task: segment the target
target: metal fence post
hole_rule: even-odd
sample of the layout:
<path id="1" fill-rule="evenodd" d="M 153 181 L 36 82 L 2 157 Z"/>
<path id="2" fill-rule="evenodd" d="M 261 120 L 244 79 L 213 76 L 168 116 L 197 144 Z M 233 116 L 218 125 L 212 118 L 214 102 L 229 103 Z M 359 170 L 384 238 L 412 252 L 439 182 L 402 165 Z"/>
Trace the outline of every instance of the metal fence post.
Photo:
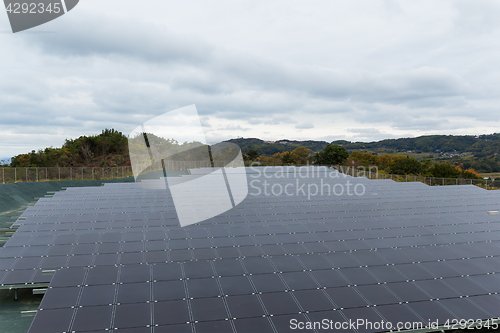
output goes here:
<path id="1" fill-rule="evenodd" d="M 26 173 L 25 171 L 26 175 L 26 182 L 28 182 L 28 169 L 26 166 Z"/>
<path id="2" fill-rule="evenodd" d="M 61 181 L 61 170 L 59 166 L 58 168 L 59 176 L 58 180 Z"/>
<path id="3" fill-rule="evenodd" d="M 17 168 L 15 168 L 15 183 L 17 183 Z"/>
<path id="4" fill-rule="evenodd" d="M 39 169 L 37 166 L 36 171 L 36 182 L 38 182 L 39 181 L 38 176 L 38 169 Z"/>

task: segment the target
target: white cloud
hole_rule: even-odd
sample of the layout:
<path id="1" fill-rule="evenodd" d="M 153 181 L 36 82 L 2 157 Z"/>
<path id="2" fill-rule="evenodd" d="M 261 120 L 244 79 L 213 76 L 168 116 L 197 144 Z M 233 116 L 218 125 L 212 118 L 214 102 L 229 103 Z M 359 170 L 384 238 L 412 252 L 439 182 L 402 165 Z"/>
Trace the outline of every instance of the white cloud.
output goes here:
<path id="1" fill-rule="evenodd" d="M 302 123 L 295 126 L 296 129 L 310 129 L 314 128 L 314 124 L 309 122 L 307 123 Z"/>
<path id="2" fill-rule="evenodd" d="M 60 146 L 64 139 L 99 133 L 102 129 L 113 127 L 126 133 L 150 118 L 185 105 L 196 104 L 210 138 L 225 139 L 242 135 L 272 140 L 279 138 L 371 140 L 427 134 L 479 134 L 496 131 L 500 84 L 498 80 L 499 71 L 500 4 L 490 1 L 465 2 L 461 1 L 375 1 L 365 2 L 317 0 L 314 6 L 299 0 L 253 1 L 237 1 L 221 0 L 211 3 L 195 0 L 174 3 L 157 0 L 142 1 L 140 6 L 133 0 L 88 0 L 80 3 L 71 13 L 36 29 L 56 31 L 50 34 L 0 34 L 3 51 L 0 55 L 0 127 L 6 129 L 0 135 L 0 156 L 13 155 L 50 145 Z M 0 16 L 0 29 L 8 30 L 7 17 Z M 364 129 L 361 133 L 347 129 Z"/>

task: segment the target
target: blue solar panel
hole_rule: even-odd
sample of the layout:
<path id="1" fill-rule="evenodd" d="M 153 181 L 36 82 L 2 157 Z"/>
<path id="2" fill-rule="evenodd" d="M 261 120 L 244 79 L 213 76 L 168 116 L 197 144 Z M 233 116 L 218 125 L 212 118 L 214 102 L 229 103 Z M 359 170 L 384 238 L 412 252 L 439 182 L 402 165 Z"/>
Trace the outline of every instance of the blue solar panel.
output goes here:
<path id="1" fill-rule="evenodd" d="M 246 332 L 248 327 L 258 327 L 260 332 L 289 332 L 291 318 L 303 322 L 330 319 L 340 323 L 353 319 L 396 321 L 444 322 L 469 316 L 478 319 L 498 318 L 500 280 L 496 275 L 500 266 L 500 220 L 485 213 L 495 208 L 498 194 L 469 186 L 429 187 L 419 183 L 398 183 L 349 177 L 326 180 L 335 185 L 348 181 L 366 186 L 366 196 L 330 195 L 316 196 L 250 195 L 234 209 L 202 222 L 181 228 L 169 192 L 142 189 L 133 184 L 108 184 L 102 187 L 70 189 L 42 199 L 24 212 L 17 231 L 0 251 L 0 283 L 5 287 L 45 282 L 49 287 L 29 332 L 52 332 L 118 330 L 122 332 L 194 332 L 213 331 Z M 287 184 L 288 179 L 264 178 L 274 184 Z M 321 178 L 303 179 L 308 184 L 320 184 Z M 41 273 L 48 269 L 56 270 L 54 276 Z M 359 328 L 358 332 L 382 330 Z"/>

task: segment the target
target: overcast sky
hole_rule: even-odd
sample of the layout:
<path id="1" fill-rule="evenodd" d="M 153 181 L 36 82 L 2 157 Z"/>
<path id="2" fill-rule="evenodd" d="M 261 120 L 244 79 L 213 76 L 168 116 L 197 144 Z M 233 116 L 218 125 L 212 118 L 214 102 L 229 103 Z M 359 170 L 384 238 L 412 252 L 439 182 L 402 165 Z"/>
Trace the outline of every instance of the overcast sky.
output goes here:
<path id="1" fill-rule="evenodd" d="M 48 146 L 60 147 L 66 138 L 97 134 L 104 128 L 114 128 L 127 134 L 142 123 L 165 112 L 196 103 L 208 141 L 242 137 L 258 137 L 266 140 L 299 139 L 368 141 L 428 134 L 480 134 L 500 132 L 499 106 L 500 98 L 500 1 L 409 1 L 227 0 L 202 1 L 130 0 L 82 0 L 71 12 L 51 22 L 24 32 L 11 34 L 6 11 L 0 13 L 0 159 Z"/>

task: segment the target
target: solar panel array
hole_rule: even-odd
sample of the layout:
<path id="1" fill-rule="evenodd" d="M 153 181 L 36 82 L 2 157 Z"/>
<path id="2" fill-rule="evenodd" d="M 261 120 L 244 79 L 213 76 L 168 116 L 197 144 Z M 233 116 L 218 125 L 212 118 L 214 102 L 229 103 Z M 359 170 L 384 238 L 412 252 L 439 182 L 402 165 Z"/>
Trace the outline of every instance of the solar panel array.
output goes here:
<path id="1" fill-rule="evenodd" d="M 24 212 L 15 233 L 0 251 L 0 283 L 3 287 L 45 283 L 50 284 L 28 333 L 55 332 L 100 332 L 117 329 L 125 333 L 148 332 L 290 332 L 292 318 L 298 322 L 320 322 L 325 319 L 341 323 L 363 319 L 372 323 L 383 321 L 408 323 L 421 322 L 425 326 L 437 321 L 442 325 L 448 320 L 496 318 L 500 316 L 500 232 L 499 215 L 486 215 L 488 210 L 498 210 L 500 193 L 466 185 L 458 186 L 429 187 L 420 183 L 398 183 L 388 180 L 370 180 L 331 173 L 321 176 L 298 177 L 295 169 L 279 174 L 280 168 L 256 169 L 248 175 L 250 193 L 242 203 L 227 212 L 197 224 L 180 228 L 169 191 L 143 189 L 134 184 L 107 184 L 103 187 L 71 188 L 39 201 Z M 362 195 L 324 193 L 319 195 L 294 190 L 293 195 L 276 192 L 287 185 L 347 186 L 348 182 L 353 185 L 361 184 L 365 190 Z M 377 332 L 387 329 L 361 326 L 353 330 L 352 326 L 339 331 Z M 202 188 L 207 196 L 218 196 L 212 188 Z M 204 208 L 187 206 L 176 209 L 196 210 Z M 46 270 L 56 270 L 54 276 L 42 274 Z M 267 195 L 262 186 L 265 180 L 269 183 Z M 183 180 L 200 175 L 183 176 Z M 202 175 L 208 170 L 197 170 Z"/>

